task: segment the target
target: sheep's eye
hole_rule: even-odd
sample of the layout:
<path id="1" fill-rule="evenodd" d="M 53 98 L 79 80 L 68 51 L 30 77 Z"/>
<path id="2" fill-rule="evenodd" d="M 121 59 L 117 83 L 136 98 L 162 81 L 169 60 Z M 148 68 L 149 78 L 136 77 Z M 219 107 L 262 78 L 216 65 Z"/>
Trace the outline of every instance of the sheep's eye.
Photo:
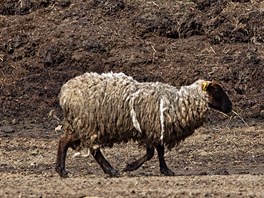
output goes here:
<path id="1" fill-rule="evenodd" d="M 214 92 L 217 93 L 219 93 L 219 89 L 218 88 L 214 88 Z"/>

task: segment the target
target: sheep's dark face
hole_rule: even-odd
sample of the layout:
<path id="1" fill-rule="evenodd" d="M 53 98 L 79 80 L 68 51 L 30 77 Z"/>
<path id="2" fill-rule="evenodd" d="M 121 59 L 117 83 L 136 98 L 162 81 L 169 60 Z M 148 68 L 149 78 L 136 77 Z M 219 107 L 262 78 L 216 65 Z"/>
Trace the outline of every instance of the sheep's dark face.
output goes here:
<path id="1" fill-rule="evenodd" d="M 232 104 L 229 98 L 223 89 L 220 85 L 214 82 L 211 82 L 207 84 L 202 88 L 208 93 L 209 97 L 209 107 L 210 107 L 225 113 L 228 113 L 232 111 Z"/>

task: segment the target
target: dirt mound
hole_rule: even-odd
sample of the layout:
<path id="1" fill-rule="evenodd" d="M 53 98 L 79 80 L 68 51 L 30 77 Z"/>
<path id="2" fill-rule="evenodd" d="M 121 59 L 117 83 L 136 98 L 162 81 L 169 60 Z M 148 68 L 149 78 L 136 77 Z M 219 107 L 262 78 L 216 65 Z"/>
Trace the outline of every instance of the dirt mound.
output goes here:
<path id="1" fill-rule="evenodd" d="M 140 81 L 159 81 L 178 86 L 190 83 L 199 78 L 203 78 L 220 81 L 225 87 L 234 103 L 236 110 L 246 117 L 263 119 L 264 77 L 264 21 L 264 1 L 235 0 L 231 1 L 224 0 L 220 1 L 203 0 L 183 1 L 141 1 L 105 0 L 83 1 L 71 0 L 63 1 L 43 0 L 39 1 L 27 0 L 6 0 L 0 2 L 0 110 L 0 115 L 2 119 L 10 120 L 14 118 L 18 119 L 45 120 L 49 112 L 54 109 L 60 113 L 57 98 L 61 85 L 74 76 L 90 71 L 101 72 L 113 71 L 118 72 L 123 72 L 134 77 Z"/>
<path id="2" fill-rule="evenodd" d="M 70 1 L 68 0 L 60 0 L 56 1 L 52 0 L 22 0 L 18 1 L 14 0 L 5 0 L 7 1 L 2 1 L 0 4 L 1 5 L 0 10 L 0 14 L 3 15 L 25 15 L 35 11 L 39 9 L 46 8 L 49 6 L 54 6 L 54 5 L 62 7 L 66 7 L 70 5 Z"/>

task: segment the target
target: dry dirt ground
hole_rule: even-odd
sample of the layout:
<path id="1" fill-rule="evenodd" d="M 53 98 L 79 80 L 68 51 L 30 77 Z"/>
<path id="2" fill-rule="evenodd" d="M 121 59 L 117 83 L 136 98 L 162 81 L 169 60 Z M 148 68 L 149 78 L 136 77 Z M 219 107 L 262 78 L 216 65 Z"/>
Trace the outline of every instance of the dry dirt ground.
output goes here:
<path id="1" fill-rule="evenodd" d="M 52 130 L 45 130 L 36 127 L 34 131 L 19 129 L 15 132 L 0 136 L 1 143 L 0 148 L 1 157 L 0 172 L 1 176 L 0 187 L 0 197 L 83 197 L 87 196 L 104 197 L 264 197 L 264 158 L 263 154 L 264 142 L 264 123 L 248 123 L 252 126 L 228 126 L 226 122 L 226 127 L 218 126 L 208 126 L 200 128 L 193 136 L 189 138 L 179 146 L 166 154 L 166 159 L 171 169 L 175 171 L 176 177 L 165 177 L 160 175 L 158 161 L 156 156 L 137 171 L 128 173 L 122 171 L 126 164 L 144 154 L 144 150 L 139 148 L 133 143 L 118 145 L 111 149 L 105 149 L 103 152 L 112 165 L 120 170 L 120 176 L 116 178 L 107 177 L 92 157 L 84 158 L 73 158 L 74 151 L 69 150 L 67 161 L 67 168 L 69 172 L 69 178 L 61 179 L 54 170 L 57 144 L 60 133 L 56 133 Z"/>
<path id="2" fill-rule="evenodd" d="M 143 197 L 264 197 L 264 102 L 264 0 L 111 0 L 0 0 L 0 197 Z M 67 162 L 70 178 L 60 179 L 54 170 L 58 139 L 61 133 L 53 130 L 59 123 L 54 114 L 61 120 L 62 114 L 57 98 L 61 85 L 73 77 L 88 71 L 99 72 L 123 72 L 132 76 L 139 81 L 158 81 L 177 86 L 186 85 L 200 78 L 219 81 L 228 93 L 234 105 L 234 109 L 245 121 L 236 116 L 229 118 L 213 111 L 208 117 L 204 127 L 200 128 L 196 133 L 166 155 L 166 159 L 169 165 L 176 173 L 175 177 L 160 176 L 156 157 L 135 172 L 125 174 L 122 170 L 125 164 L 145 153 L 134 143 L 118 145 L 111 149 L 105 149 L 104 153 L 114 167 L 120 169 L 120 177 L 114 178 L 106 177 L 92 158 L 72 159 L 73 151 L 69 151 Z"/>

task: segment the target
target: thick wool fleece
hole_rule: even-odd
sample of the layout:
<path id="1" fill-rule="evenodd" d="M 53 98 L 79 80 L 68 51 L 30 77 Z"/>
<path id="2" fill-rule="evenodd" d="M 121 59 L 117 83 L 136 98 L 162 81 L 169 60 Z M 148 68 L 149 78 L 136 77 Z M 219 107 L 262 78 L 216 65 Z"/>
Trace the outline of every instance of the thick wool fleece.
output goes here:
<path id="1" fill-rule="evenodd" d="M 199 80 L 189 86 L 182 86 L 179 90 L 172 86 L 161 83 L 140 83 L 122 73 L 107 73 L 100 75 L 96 73 L 86 73 L 68 81 L 62 88 L 59 96 L 60 104 L 64 112 L 63 128 L 66 135 L 72 135 L 76 140 L 80 140 L 81 143 L 77 150 L 79 150 L 83 147 L 89 148 L 102 147 L 108 146 L 112 147 L 114 143 L 126 142 L 130 140 L 138 141 L 141 145 L 154 145 L 161 143 L 170 149 L 193 133 L 195 129 L 202 125 L 206 111 L 208 110 L 208 94 L 202 90 L 202 84 L 205 80 Z"/>

